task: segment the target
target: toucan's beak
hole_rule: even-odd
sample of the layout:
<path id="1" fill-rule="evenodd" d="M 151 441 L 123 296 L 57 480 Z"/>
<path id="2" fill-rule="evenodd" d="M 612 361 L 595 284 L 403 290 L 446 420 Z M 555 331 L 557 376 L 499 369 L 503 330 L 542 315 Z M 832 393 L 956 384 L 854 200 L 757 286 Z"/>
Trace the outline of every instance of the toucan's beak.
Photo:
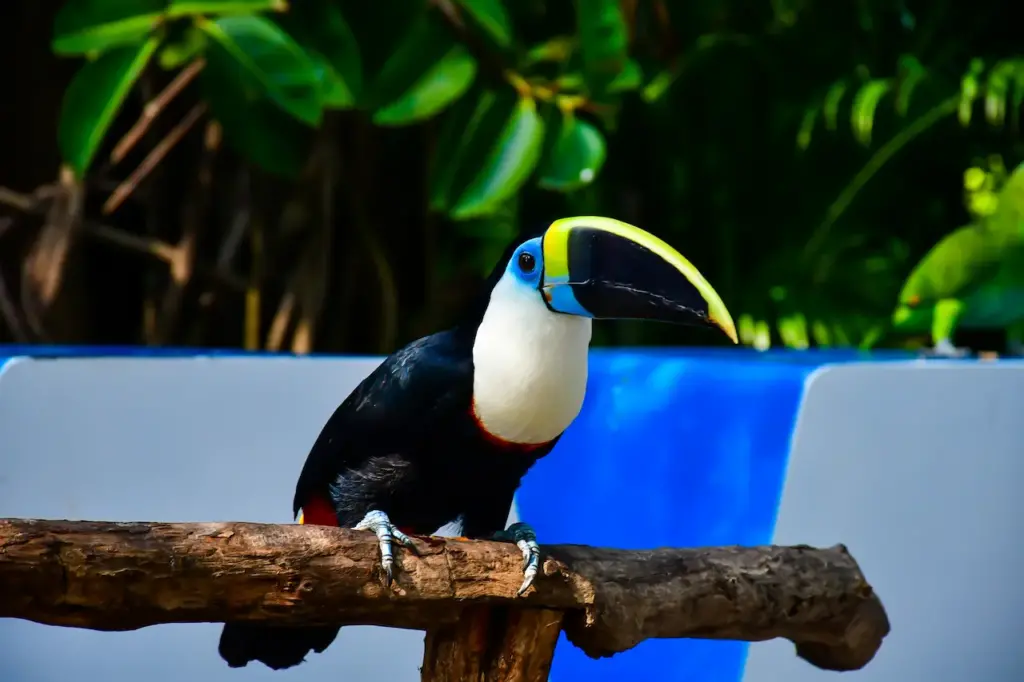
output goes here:
<path id="1" fill-rule="evenodd" d="M 717 327 L 737 344 L 737 337 L 734 322 L 720 297 L 694 266 L 664 241 L 637 227 L 609 218 L 587 216 L 562 219 L 552 224 L 543 235 L 544 271 L 540 286 L 549 308 L 556 312 L 600 318 L 641 319 Z"/>

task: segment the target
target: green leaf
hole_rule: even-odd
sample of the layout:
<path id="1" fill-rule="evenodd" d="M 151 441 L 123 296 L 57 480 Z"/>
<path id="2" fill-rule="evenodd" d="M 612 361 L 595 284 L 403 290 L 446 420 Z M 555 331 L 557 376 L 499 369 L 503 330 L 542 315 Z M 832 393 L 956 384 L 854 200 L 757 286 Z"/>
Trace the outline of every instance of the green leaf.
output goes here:
<path id="1" fill-rule="evenodd" d="M 764 351 L 771 348 L 771 328 L 767 320 L 761 319 L 754 322 L 753 337 L 751 341 L 751 346 L 757 350 Z"/>
<path id="2" fill-rule="evenodd" d="M 811 335 L 816 345 L 820 347 L 827 348 L 832 346 L 830 326 L 824 321 L 816 319 L 812 322 L 811 329 Z"/>
<path id="3" fill-rule="evenodd" d="M 648 104 L 653 103 L 662 97 L 676 80 L 678 74 L 676 69 L 664 69 L 654 76 L 643 88 L 641 92 L 641 98 Z"/>
<path id="4" fill-rule="evenodd" d="M 975 57 L 971 62 L 968 70 L 962 78 L 961 83 L 961 97 L 958 109 L 958 118 L 962 126 L 968 126 L 971 120 L 974 101 L 980 96 L 980 77 L 984 70 L 984 61 Z"/>
<path id="5" fill-rule="evenodd" d="M 554 83 L 556 87 L 560 92 L 581 91 L 585 88 L 585 82 L 581 73 L 574 72 L 564 73 L 558 76 Z"/>
<path id="6" fill-rule="evenodd" d="M 1019 130 L 1019 116 L 1021 108 L 1024 103 L 1024 60 L 1016 60 L 1016 67 L 1013 78 L 1013 84 L 1011 96 L 1010 110 L 1012 119 L 1011 120 L 1014 130 Z"/>
<path id="7" fill-rule="evenodd" d="M 1004 61 L 997 64 L 988 75 L 985 94 L 985 111 L 988 122 L 994 126 L 1001 126 L 1005 120 L 1006 106 L 1006 101 L 1010 86 L 1010 79 L 1013 69 L 1013 63 Z"/>
<path id="8" fill-rule="evenodd" d="M 465 93 L 472 83 L 477 71 L 477 64 L 475 60 L 463 46 L 456 46 L 429 70 L 401 96 L 396 100 L 378 109 L 373 116 L 374 123 L 385 126 L 405 125 L 432 117 Z"/>
<path id="9" fill-rule="evenodd" d="M 570 58 L 577 46 L 577 38 L 573 36 L 557 36 L 529 49 L 524 57 L 521 65 L 524 69 L 537 63 L 552 62 L 565 62 Z"/>
<path id="10" fill-rule="evenodd" d="M 415 87 L 443 60 L 459 45 L 449 30 L 440 23 L 434 13 L 422 13 L 412 23 L 395 50 L 384 63 L 373 82 L 364 104 L 372 110 L 394 103 Z"/>
<path id="11" fill-rule="evenodd" d="M 1012 59 L 998 62 L 990 72 L 987 82 L 985 97 L 985 105 L 986 117 L 991 125 L 1000 126 L 1004 124 L 1007 111 L 1007 98 L 1011 99 L 1012 111 L 1016 119 L 1024 93 L 1024 60 L 1018 59 Z"/>
<path id="12" fill-rule="evenodd" d="M 520 97 L 507 118 L 501 134 L 494 140 L 484 163 L 480 166 L 475 178 L 460 196 L 450 214 L 454 219 L 461 220 L 476 217 L 494 212 L 502 202 L 515 194 L 523 185 L 537 165 L 544 140 L 544 124 L 536 109 L 536 103 L 532 98 Z"/>
<path id="13" fill-rule="evenodd" d="M 857 345 L 858 350 L 868 351 L 878 343 L 884 336 L 886 332 L 886 328 L 884 324 L 880 323 L 875 323 L 867 328 L 864 332 L 860 341 Z"/>
<path id="14" fill-rule="evenodd" d="M 296 118 L 311 126 L 318 125 L 322 116 L 323 106 L 321 73 L 312 59 L 291 37 L 267 18 L 251 15 L 221 17 L 215 21 L 201 19 L 197 25 L 224 49 L 213 54 L 231 57 L 240 68 L 237 73 L 247 81 L 247 88 L 259 87 L 279 106 Z"/>
<path id="15" fill-rule="evenodd" d="M 841 347 L 848 347 L 852 345 L 849 335 L 847 332 L 845 325 L 837 322 L 832 327 L 832 331 L 835 341 L 835 345 Z"/>
<path id="16" fill-rule="evenodd" d="M 462 165 L 480 124 L 497 99 L 496 95 L 491 91 L 485 91 L 479 94 L 471 93 L 458 101 L 446 114 L 432 158 L 429 186 L 429 205 L 431 210 L 444 212 L 448 209 L 457 172 Z"/>
<path id="17" fill-rule="evenodd" d="M 322 54 L 313 50 L 307 50 L 307 54 L 314 61 L 316 70 L 321 83 L 321 95 L 324 107 L 339 110 L 351 109 L 355 104 L 355 97 L 346 84 Z"/>
<path id="18" fill-rule="evenodd" d="M 171 0 L 167 7 L 167 15 L 171 18 L 198 15 L 227 15 L 235 13 L 247 14 L 265 11 L 283 12 L 289 8 L 287 0 Z M 307 4 L 312 0 L 298 0 L 297 5 Z"/>
<path id="19" fill-rule="evenodd" d="M 58 130 L 58 141 L 62 156 L 78 177 L 84 176 L 125 98 L 157 49 L 159 41 L 155 36 L 140 45 L 112 48 L 93 61 L 84 63 L 68 86 L 64 95 Z"/>
<path id="20" fill-rule="evenodd" d="M 630 91 L 638 89 L 642 85 L 643 79 L 643 73 L 641 68 L 635 60 L 628 59 L 625 64 L 623 70 L 609 82 L 605 90 L 609 93 L 618 93 Z"/>
<path id="21" fill-rule="evenodd" d="M 964 173 L 964 189 L 969 192 L 976 192 L 982 189 L 988 175 L 985 171 L 977 167 L 969 167 Z"/>
<path id="22" fill-rule="evenodd" d="M 902 74 L 894 108 L 899 116 L 906 116 L 909 110 L 910 98 L 913 92 L 927 74 L 926 70 L 917 58 L 912 55 L 904 55 L 900 60 Z"/>
<path id="23" fill-rule="evenodd" d="M 619 0 L 585 0 L 576 3 L 580 50 L 585 78 L 591 91 L 598 96 L 606 92 L 607 88 L 627 66 L 628 31 Z"/>
<path id="24" fill-rule="evenodd" d="M 851 127 L 856 140 L 866 146 L 870 144 L 876 109 L 880 100 L 892 87 L 892 81 L 888 79 L 877 79 L 869 82 L 859 89 L 854 99 L 851 115 Z"/>
<path id="25" fill-rule="evenodd" d="M 822 106 L 822 114 L 826 125 L 826 129 L 833 132 L 837 129 L 838 121 L 838 111 L 841 101 L 845 94 L 848 88 L 848 84 L 844 81 L 838 81 L 830 87 L 824 98 Z"/>
<path id="26" fill-rule="evenodd" d="M 641 97 L 646 103 L 651 103 L 661 98 L 685 71 L 692 70 L 713 51 L 726 45 L 741 46 L 749 44 L 749 39 L 733 33 L 722 33 L 714 32 L 701 35 L 693 42 L 687 51 L 674 60 L 674 64 L 669 68 L 663 70 L 654 76 L 641 90 Z"/>
<path id="27" fill-rule="evenodd" d="M 809 337 L 806 317 L 799 312 L 780 317 L 777 321 L 777 329 L 783 345 L 788 348 L 793 348 L 802 350 L 808 348 L 809 344 Z"/>
<path id="28" fill-rule="evenodd" d="M 166 43 L 162 46 L 158 55 L 158 62 L 163 69 L 170 70 L 180 68 L 200 55 L 205 51 L 207 44 L 206 34 L 192 25 L 188 25 L 184 31 L 175 39 Z"/>
<path id="29" fill-rule="evenodd" d="M 100 52 L 123 45 L 141 43 L 160 22 L 164 8 L 164 0 L 71 0 L 65 2 L 58 12 L 54 22 L 54 37 L 51 45 L 54 53 L 61 55 L 80 55 L 92 52 Z"/>
<path id="30" fill-rule="evenodd" d="M 801 150 L 806 150 L 810 145 L 815 124 L 820 112 L 819 108 L 810 108 L 805 111 L 797 136 L 797 147 Z"/>
<path id="31" fill-rule="evenodd" d="M 324 89 L 323 94 L 326 106 L 338 109 L 345 109 L 354 106 L 360 97 L 362 88 L 362 62 L 357 40 L 351 28 L 336 4 L 332 2 L 305 0 L 294 5 L 288 12 L 275 17 L 276 22 L 306 49 L 307 53 L 319 63 Z"/>
<path id="32" fill-rule="evenodd" d="M 282 177 L 293 178 L 299 174 L 306 160 L 313 135 L 313 131 L 285 112 L 260 91 L 245 88 L 245 81 L 238 76 L 238 64 L 226 54 L 218 55 L 224 49 L 215 43 L 211 48 L 207 65 L 200 77 L 201 89 L 213 116 L 222 126 L 226 142 L 244 158 L 263 170 Z"/>
<path id="33" fill-rule="evenodd" d="M 512 31 L 511 22 L 501 0 L 457 0 L 458 4 L 488 33 L 500 47 L 508 47 L 512 41 Z"/>
<path id="34" fill-rule="evenodd" d="M 599 130 L 587 121 L 580 120 L 571 112 L 564 112 L 557 138 L 542 166 L 538 183 L 541 188 L 564 192 L 573 191 L 593 182 L 603 165 L 606 155 L 606 145 L 604 137 Z"/>

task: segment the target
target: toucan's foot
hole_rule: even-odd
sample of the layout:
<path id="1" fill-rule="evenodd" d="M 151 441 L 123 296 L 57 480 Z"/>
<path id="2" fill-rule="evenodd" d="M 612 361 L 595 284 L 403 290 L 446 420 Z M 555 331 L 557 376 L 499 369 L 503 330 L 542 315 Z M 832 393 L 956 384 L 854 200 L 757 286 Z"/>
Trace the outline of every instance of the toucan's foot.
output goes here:
<path id="1" fill-rule="evenodd" d="M 969 356 L 971 353 L 970 349 L 957 347 L 948 339 L 942 339 L 934 343 L 933 347 L 924 351 L 923 354 L 930 357 L 947 358 L 963 358 Z"/>
<path id="2" fill-rule="evenodd" d="M 523 595 L 532 584 L 539 570 L 540 558 L 540 553 L 534 529 L 526 523 L 518 522 L 509 526 L 506 530 L 495 533 L 493 539 L 500 541 L 516 543 L 522 552 L 523 560 L 524 581 L 517 592 L 517 596 Z"/>
<path id="3" fill-rule="evenodd" d="M 381 562 L 385 575 L 385 586 L 390 586 L 393 580 L 394 565 L 393 550 L 393 542 L 395 541 L 409 548 L 415 552 L 415 548 L 412 540 L 392 523 L 386 513 L 376 510 L 372 510 L 353 528 L 357 530 L 369 530 L 374 532 L 378 537 L 381 556 Z"/>

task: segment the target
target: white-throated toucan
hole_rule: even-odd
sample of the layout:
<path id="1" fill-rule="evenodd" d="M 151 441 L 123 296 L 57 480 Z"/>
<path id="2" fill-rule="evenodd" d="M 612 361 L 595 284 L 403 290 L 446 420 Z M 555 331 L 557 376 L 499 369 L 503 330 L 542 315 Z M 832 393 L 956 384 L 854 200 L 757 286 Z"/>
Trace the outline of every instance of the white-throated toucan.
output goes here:
<path id="1" fill-rule="evenodd" d="M 728 310 L 709 283 L 681 254 L 660 239 L 636 227 L 612 219 L 592 216 L 558 219 L 538 236 L 509 247 L 488 280 L 484 291 L 455 327 L 420 339 L 391 354 L 336 409 L 313 444 L 298 480 L 292 508 L 302 523 L 372 529 L 379 537 L 383 568 L 389 583 L 393 572 L 393 543 L 409 544 L 408 534 L 429 535 L 454 521 L 467 538 L 496 538 L 517 543 L 524 555 L 523 594 L 538 571 L 539 553 L 533 530 L 523 522 L 504 528 L 517 487 L 531 465 L 549 452 L 580 411 L 586 390 L 592 319 L 643 319 L 717 327 L 736 343 L 735 327 Z M 284 627 L 241 622 L 225 624 L 218 651 L 232 668 L 257 660 L 276 670 L 301 663 L 309 651 L 323 652 L 339 633 L 336 626 Z"/>

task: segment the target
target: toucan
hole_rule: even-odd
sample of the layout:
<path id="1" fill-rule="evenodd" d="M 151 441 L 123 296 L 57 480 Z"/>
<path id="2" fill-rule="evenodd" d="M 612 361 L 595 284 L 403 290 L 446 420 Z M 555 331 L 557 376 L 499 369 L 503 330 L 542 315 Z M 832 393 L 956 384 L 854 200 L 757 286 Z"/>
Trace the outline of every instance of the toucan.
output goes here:
<path id="1" fill-rule="evenodd" d="M 372 531 L 378 538 L 385 583 L 392 583 L 396 546 L 412 546 L 410 535 L 431 535 L 446 526 L 458 529 L 461 536 L 515 542 L 524 555 L 524 578 L 519 595 L 530 589 L 538 570 L 540 554 L 534 530 L 525 522 L 505 526 L 516 489 L 533 464 L 551 451 L 581 410 L 587 386 L 588 352 L 594 319 L 640 319 L 717 328 L 736 344 L 735 324 L 720 297 L 695 267 L 666 242 L 635 226 L 606 217 L 587 216 L 558 219 L 537 235 L 509 246 L 477 297 L 454 327 L 414 341 L 390 355 L 354 389 L 329 418 L 311 448 L 297 482 L 292 508 L 300 523 L 347 527 Z M 321 654 L 337 636 L 339 626 L 277 626 L 242 621 L 224 624 L 218 652 L 231 668 L 256 660 L 275 670 L 302 663 L 311 650 Z"/>

